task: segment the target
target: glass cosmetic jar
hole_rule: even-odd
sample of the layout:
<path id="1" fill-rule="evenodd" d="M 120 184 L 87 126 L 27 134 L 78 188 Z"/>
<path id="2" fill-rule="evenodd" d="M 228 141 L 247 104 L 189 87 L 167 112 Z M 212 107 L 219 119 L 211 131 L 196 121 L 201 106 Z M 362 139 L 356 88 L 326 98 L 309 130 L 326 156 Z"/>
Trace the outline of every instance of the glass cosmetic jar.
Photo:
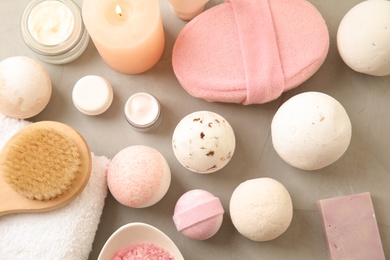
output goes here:
<path id="1" fill-rule="evenodd" d="M 161 113 L 161 106 L 159 100 L 151 94 L 143 92 L 139 92 L 134 94 L 127 99 L 124 110 L 125 116 L 130 125 L 138 131 L 143 132 L 148 132 L 153 130 L 158 127 L 161 122 L 162 118 Z"/>
<path id="2" fill-rule="evenodd" d="M 54 64 L 64 64 L 73 61 L 81 55 L 87 47 L 89 40 L 89 36 L 83 22 L 79 6 L 71 0 L 32 0 L 26 7 L 21 19 L 21 31 L 22 37 L 27 46 L 43 61 Z"/>

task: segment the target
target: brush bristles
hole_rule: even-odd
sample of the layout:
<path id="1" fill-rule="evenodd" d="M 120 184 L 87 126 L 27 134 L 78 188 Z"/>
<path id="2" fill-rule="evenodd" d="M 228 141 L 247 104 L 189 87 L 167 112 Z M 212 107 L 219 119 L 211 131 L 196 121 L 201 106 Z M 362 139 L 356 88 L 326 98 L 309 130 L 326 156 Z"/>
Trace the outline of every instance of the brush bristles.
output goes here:
<path id="1" fill-rule="evenodd" d="M 37 128 L 19 135 L 19 138 L 15 139 L 11 147 L 6 155 L 4 168 L 7 182 L 19 193 L 30 199 L 43 200 L 49 200 L 53 199 L 67 191 L 71 186 L 76 177 L 81 165 L 81 161 L 80 154 L 77 148 L 70 138 L 56 130 L 51 128 Z"/>

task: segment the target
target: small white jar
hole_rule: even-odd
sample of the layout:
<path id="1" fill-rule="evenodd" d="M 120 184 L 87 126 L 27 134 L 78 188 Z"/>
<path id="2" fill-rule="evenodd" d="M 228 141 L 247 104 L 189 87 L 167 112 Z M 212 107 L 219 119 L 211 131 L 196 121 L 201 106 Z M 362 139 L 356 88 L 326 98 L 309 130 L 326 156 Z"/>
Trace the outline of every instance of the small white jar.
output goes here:
<path id="1" fill-rule="evenodd" d="M 21 23 L 21 31 L 22 37 L 27 46 L 43 61 L 54 64 L 63 64 L 68 63 L 76 59 L 83 53 L 87 46 L 89 41 L 89 36 L 83 22 L 79 6 L 71 0 L 32 0 L 26 7 L 22 16 Z"/>
<path id="2" fill-rule="evenodd" d="M 139 92 L 134 94 L 128 98 L 124 108 L 125 117 L 132 127 L 141 132 L 148 132 L 153 130 L 159 126 L 161 122 L 162 115 L 161 110 L 161 106 L 159 100 L 151 94 L 143 92 Z"/>
<path id="3" fill-rule="evenodd" d="M 94 75 L 89 75 L 84 77 L 77 81 L 73 89 L 72 94 L 72 99 L 75 106 L 79 111 L 87 115 L 93 116 L 102 114 L 111 106 L 113 99 L 113 90 L 110 84 L 107 80 L 102 77 Z"/>

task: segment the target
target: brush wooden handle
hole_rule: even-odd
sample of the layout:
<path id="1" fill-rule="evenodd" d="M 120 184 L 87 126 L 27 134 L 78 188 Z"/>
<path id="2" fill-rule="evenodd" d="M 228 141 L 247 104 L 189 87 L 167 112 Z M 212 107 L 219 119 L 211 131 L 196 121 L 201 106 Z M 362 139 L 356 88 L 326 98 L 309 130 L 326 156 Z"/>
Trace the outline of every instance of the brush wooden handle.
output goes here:
<path id="1" fill-rule="evenodd" d="M 92 160 L 90 151 L 88 145 L 82 136 L 73 128 L 65 124 L 52 121 L 43 121 L 41 122 L 34 123 L 24 128 L 11 137 L 9 141 L 5 145 L 2 150 L 0 156 L 0 166 L 4 165 L 4 155 L 11 147 L 12 141 L 20 135 L 24 134 L 28 131 L 34 130 L 36 128 L 44 128 L 53 129 L 70 138 L 78 149 L 81 157 L 81 166 L 76 179 L 72 182 L 72 186 L 63 194 L 51 200 L 42 201 L 29 199 L 20 194 L 12 188 L 5 179 L 4 172 L 0 171 L 0 216 L 20 212 L 39 212 L 53 210 L 63 206 L 67 204 L 78 196 L 86 186 L 90 176 L 92 168 Z"/>

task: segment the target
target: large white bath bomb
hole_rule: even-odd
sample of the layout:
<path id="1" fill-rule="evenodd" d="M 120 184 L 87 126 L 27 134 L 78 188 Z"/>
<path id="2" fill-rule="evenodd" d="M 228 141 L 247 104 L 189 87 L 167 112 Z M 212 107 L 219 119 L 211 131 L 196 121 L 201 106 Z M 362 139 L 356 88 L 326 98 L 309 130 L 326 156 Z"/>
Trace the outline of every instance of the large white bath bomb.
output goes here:
<path id="1" fill-rule="evenodd" d="M 292 166 L 305 170 L 316 170 L 327 166 L 338 160 L 346 151 L 350 143 L 352 132 L 351 123 L 347 113 L 342 105 L 335 99 L 327 94 L 316 92 L 305 92 L 291 98 L 282 105 L 275 114 L 271 125 L 272 141 L 275 149 L 282 159 Z"/>
<path id="2" fill-rule="evenodd" d="M 6 59 L 0 62 L 0 113 L 13 118 L 23 119 L 32 117 L 40 113 L 47 105 L 51 97 L 52 89 L 50 77 L 44 67 L 34 60 L 30 58 L 22 56 L 14 56 Z"/>
<path id="3" fill-rule="evenodd" d="M 337 35 L 337 44 L 340 55 L 346 64 L 355 71 L 376 76 L 384 76 L 390 74 L 390 2 L 383 0 L 376 0 L 374 1 L 363 1 L 355 6 L 345 15 L 340 24 Z"/>
<path id="4" fill-rule="evenodd" d="M 190 114 L 185 117 L 179 122 L 174 131 L 172 141 L 173 150 L 176 157 L 181 164 L 188 169 L 194 172 L 205 174 L 211 173 L 219 170 L 225 166 L 232 158 L 235 148 L 235 137 L 234 132 L 228 121 L 218 114 L 207 111 L 199 111 Z"/>
<path id="5" fill-rule="evenodd" d="M 244 236 L 254 241 L 268 241 L 276 238 L 285 232 L 288 228 L 291 222 L 293 214 L 293 206 L 291 198 L 286 188 L 279 182 L 270 178 L 258 178 L 245 181 L 238 186 L 234 191 L 231 197 L 230 204 L 230 213 L 232 221 L 236 229 Z"/>

